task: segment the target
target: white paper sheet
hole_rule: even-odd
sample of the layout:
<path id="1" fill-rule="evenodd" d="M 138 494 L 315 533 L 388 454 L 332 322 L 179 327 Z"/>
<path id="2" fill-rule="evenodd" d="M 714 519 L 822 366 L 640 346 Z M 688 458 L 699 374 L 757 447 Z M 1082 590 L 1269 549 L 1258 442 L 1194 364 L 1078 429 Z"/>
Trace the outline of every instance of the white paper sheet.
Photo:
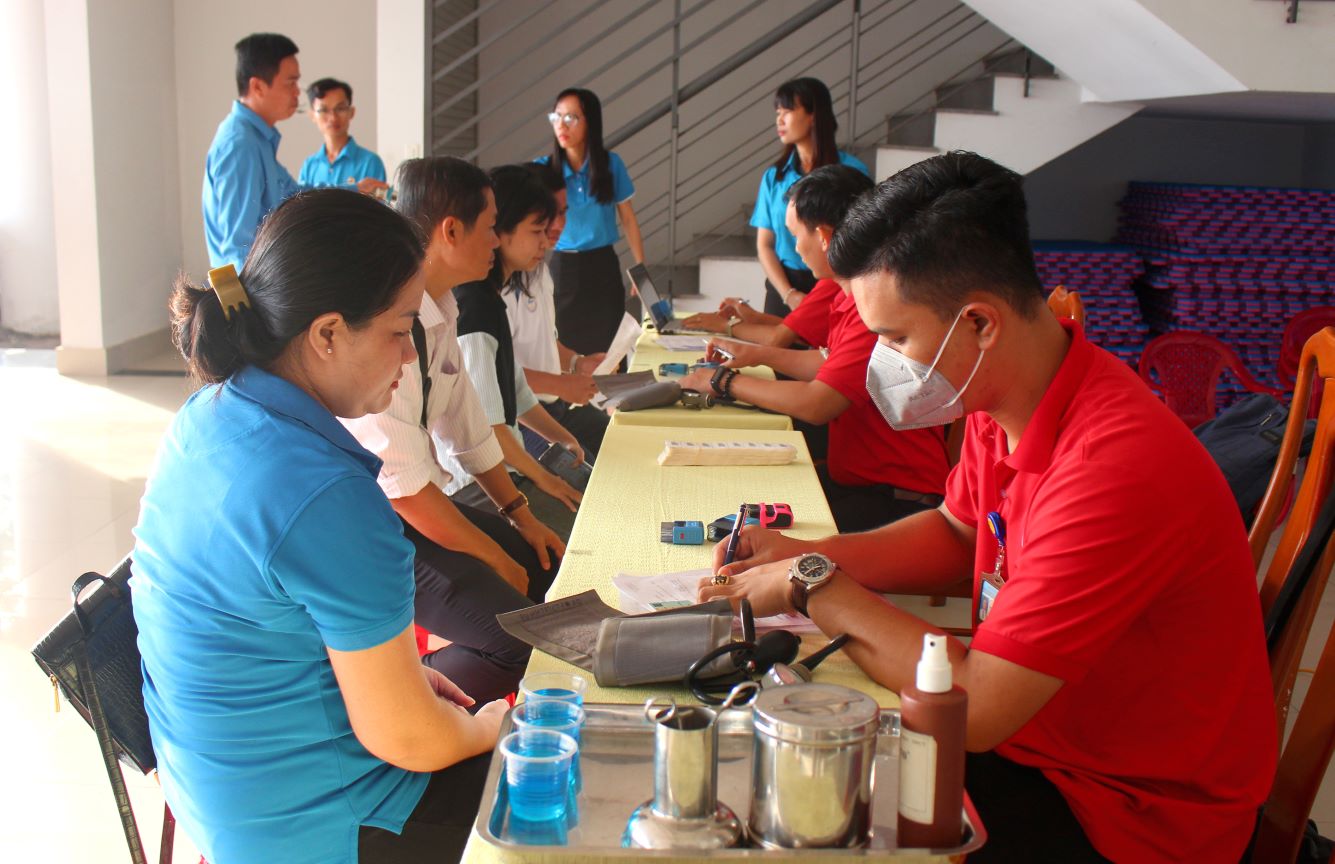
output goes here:
<path id="1" fill-rule="evenodd" d="M 705 569 L 642 576 L 620 573 L 613 578 L 613 584 L 621 593 L 621 611 L 630 613 L 653 611 L 691 605 L 697 602 L 697 586 L 700 579 L 710 575 L 710 571 Z M 807 618 L 792 613 L 755 619 L 757 631 L 780 629 L 790 630 L 796 633 L 819 632 L 818 628 Z"/>
<path id="2" fill-rule="evenodd" d="M 642 327 L 632 316 L 625 313 L 621 322 L 603 361 L 598 365 L 593 374 L 598 375 L 605 375 L 614 372 L 622 361 L 633 349 L 642 333 Z"/>
<path id="3" fill-rule="evenodd" d="M 681 352 L 694 352 L 702 355 L 707 348 L 708 340 L 697 336 L 663 334 L 657 337 L 658 346 L 668 351 Z"/>

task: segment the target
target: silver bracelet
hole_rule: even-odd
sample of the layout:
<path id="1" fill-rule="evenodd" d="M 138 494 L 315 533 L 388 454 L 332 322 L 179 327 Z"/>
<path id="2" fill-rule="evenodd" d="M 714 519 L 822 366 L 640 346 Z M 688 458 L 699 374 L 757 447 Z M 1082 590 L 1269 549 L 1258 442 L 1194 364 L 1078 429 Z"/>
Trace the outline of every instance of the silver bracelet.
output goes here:
<path id="1" fill-rule="evenodd" d="M 571 356 L 571 358 L 568 369 L 568 374 L 575 374 L 579 360 L 584 356 L 576 353 Z"/>

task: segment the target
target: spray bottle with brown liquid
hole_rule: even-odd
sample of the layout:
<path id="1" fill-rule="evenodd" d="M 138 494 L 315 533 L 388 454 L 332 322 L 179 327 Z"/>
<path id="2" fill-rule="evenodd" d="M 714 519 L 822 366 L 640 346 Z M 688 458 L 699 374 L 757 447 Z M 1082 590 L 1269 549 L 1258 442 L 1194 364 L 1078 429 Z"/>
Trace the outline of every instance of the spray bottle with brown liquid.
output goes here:
<path id="1" fill-rule="evenodd" d="M 952 683 L 952 669 L 946 650 L 947 636 L 925 633 L 923 654 L 917 668 L 915 685 L 906 685 L 900 693 L 901 703 L 900 771 L 897 842 L 898 848 L 954 848 L 961 844 L 967 710 L 967 693 Z"/>

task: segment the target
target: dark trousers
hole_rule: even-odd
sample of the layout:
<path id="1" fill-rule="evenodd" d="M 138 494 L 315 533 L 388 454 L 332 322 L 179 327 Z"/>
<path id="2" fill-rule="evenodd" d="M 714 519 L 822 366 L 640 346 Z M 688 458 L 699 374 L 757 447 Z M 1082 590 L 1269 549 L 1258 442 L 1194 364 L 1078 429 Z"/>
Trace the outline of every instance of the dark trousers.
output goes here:
<path id="1" fill-rule="evenodd" d="M 1004 864 L 1021 861 L 1031 864 L 1080 864 L 1109 861 L 1095 850 L 1061 793 L 1037 768 L 1021 765 L 990 752 L 966 754 L 966 789 L 988 834 L 988 839 L 982 849 L 968 856 L 968 864 Z"/>
<path id="2" fill-rule="evenodd" d="M 460 860 L 479 809 L 481 796 L 492 754 L 485 753 L 432 773 L 421 798 L 398 834 L 379 828 L 364 826 L 359 829 L 358 858 L 360 864 L 423 864 L 427 862 L 452 863 Z"/>
<path id="3" fill-rule="evenodd" d="M 568 542 L 576 514 L 563 503 L 539 489 L 530 479 L 512 473 L 512 480 L 519 491 L 525 494 L 529 501 L 529 508 L 535 517 L 554 531 L 563 542 Z M 498 512 L 494 504 L 476 482 L 472 482 L 450 497 L 455 503 L 481 509 L 485 512 L 494 514 Z"/>
<path id="4" fill-rule="evenodd" d="M 832 479 L 827 464 L 817 464 L 816 472 L 840 533 L 860 532 L 874 529 L 922 511 L 939 507 L 940 500 L 923 496 L 926 500 L 901 497 L 905 495 L 918 496 L 912 492 L 898 492 L 894 487 L 882 484 L 878 485 L 856 486 L 840 484 Z"/>
<path id="5" fill-rule="evenodd" d="M 782 317 L 787 315 L 791 310 L 773 284 L 767 279 L 765 283 L 766 290 L 764 308 L 765 313 Z M 799 292 L 805 294 L 811 291 L 817 281 L 811 271 L 791 269 L 784 265 L 783 269 L 790 285 Z"/>
<path id="6" fill-rule="evenodd" d="M 452 644 L 425 657 L 423 662 L 440 671 L 481 704 L 517 691 L 531 651 L 530 646 L 503 631 L 495 616 L 542 602 L 557 569 L 543 570 L 535 552 L 509 522 L 498 515 L 455 502 L 463 515 L 490 537 L 529 573 L 527 597 L 500 578 L 492 568 L 468 554 L 442 548 L 404 521 L 404 535 L 415 545 L 415 622 L 427 630 Z"/>
<path id="7" fill-rule="evenodd" d="M 584 451 L 586 460 L 591 466 L 595 461 L 609 422 L 607 413 L 590 405 L 575 406 L 559 399 L 550 403 L 544 403 L 544 407 L 551 416 L 575 437 Z M 520 429 L 523 436 L 526 451 L 535 458 L 540 458 L 551 444 L 531 429 L 521 425 Z"/>
<path id="8" fill-rule="evenodd" d="M 607 246 L 583 252 L 553 252 L 549 265 L 553 282 L 556 323 L 559 342 L 581 354 L 590 354 L 607 351 L 625 313 L 626 295 L 619 260 L 613 247 Z"/>

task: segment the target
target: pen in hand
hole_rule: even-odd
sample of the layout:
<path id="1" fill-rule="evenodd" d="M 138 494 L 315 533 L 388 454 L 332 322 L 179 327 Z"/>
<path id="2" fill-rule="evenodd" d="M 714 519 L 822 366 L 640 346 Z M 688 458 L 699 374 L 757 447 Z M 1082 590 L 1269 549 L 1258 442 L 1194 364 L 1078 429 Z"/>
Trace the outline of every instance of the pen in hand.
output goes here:
<path id="1" fill-rule="evenodd" d="M 733 563 L 737 550 L 741 529 L 745 522 L 748 508 L 744 502 L 740 507 L 731 533 L 727 544 L 723 566 L 725 567 Z"/>

